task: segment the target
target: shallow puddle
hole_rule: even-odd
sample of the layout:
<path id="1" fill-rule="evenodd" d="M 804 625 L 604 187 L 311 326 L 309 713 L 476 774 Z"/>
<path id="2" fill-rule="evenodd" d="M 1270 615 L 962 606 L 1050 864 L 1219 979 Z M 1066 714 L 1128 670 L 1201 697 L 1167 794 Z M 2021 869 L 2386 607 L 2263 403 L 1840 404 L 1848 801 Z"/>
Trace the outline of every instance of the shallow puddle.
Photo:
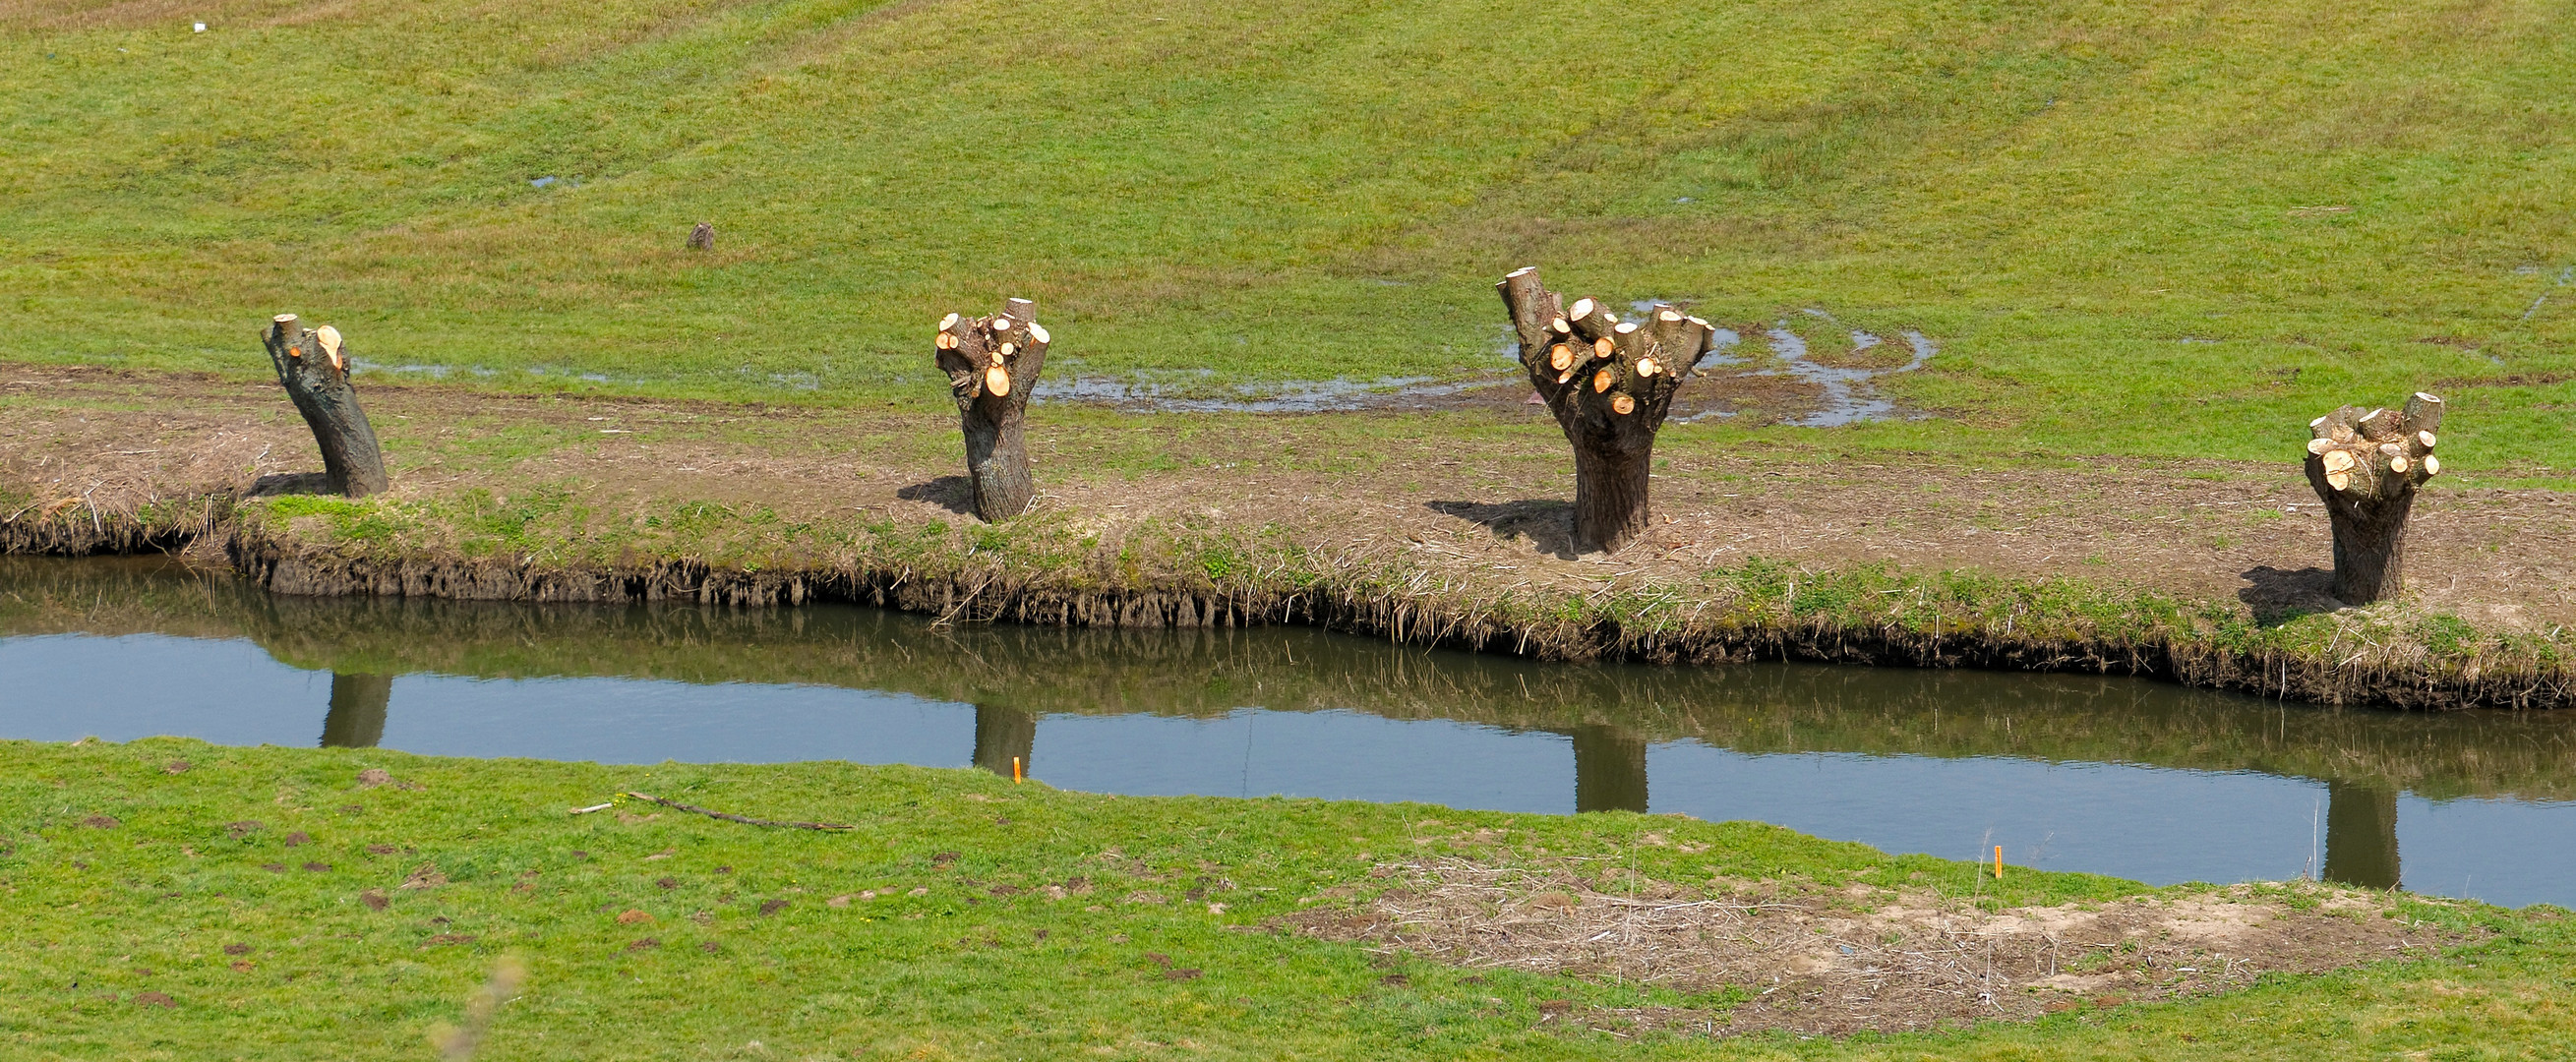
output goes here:
<path id="1" fill-rule="evenodd" d="M 1517 339 L 1506 325 L 1496 343 L 1497 368 L 1479 375 L 1440 382 L 1426 376 L 1281 382 L 1219 386 L 1212 371 L 1144 376 L 1074 376 L 1041 382 L 1032 394 L 1033 403 L 1065 402 L 1101 405 L 1131 412 L 1198 412 L 1306 413 L 1527 407 L 1542 412 L 1515 363 Z M 1739 417 L 1746 398 L 1766 408 L 1789 396 L 1772 392 L 1811 393 L 1792 402 L 1794 413 L 1763 422 L 1813 427 L 1832 427 L 1901 417 L 1893 401 L 1877 393 L 1876 380 L 1920 368 L 1939 352 L 1935 343 L 1918 331 L 1900 333 L 1909 353 L 1903 364 L 1872 367 L 1835 366 L 1812 357 L 1805 340 L 1782 323 L 1763 332 L 1769 357 L 1757 358 L 1738 353 L 1744 338 L 1735 328 L 1716 328 L 1717 348 L 1688 380 L 1675 400 L 1671 421 L 1686 422 Z M 1892 340 L 1865 331 L 1850 330 L 1854 351 L 1866 351 Z M 1637 300 L 1630 306 L 1636 315 L 1650 313 L 1659 300 Z M 1774 378 L 1777 384 L 1747 388 L 1747 380 Z M 1829 322 L 1832 315 L 1812 308 L 1801 312 Z"/>
<path id="2" fill-rule="evenodd" d="M 275 597 L 164 561 L 0 559 L 0 737 L 54 741 L 178 734 L 228 744 L 377 746 L 438 755 L 514 756 L 624 763 L 846 761 L 1012 769 L 1064 788 L 1129 794 L 1290 795 L 1539 812 L 1621 809 L 1767 822 L 1894 851 L 2008 862 L 2163 882 L 2324 877 L 2502 902 L 2576 904 L 2576 716 L 2488 713 L 2406 714 L 2282 704 L 2134 679 L 1771 664 L 1710 668 L 1551 664 L 1412 648 L 1304 629 L 1135 631 L 1013 627 L 938 629 L 922 618 L 844 606 L 746 610 Z"/>
<path id="3" fill-rule="evenodd" d="M 1225 389 L 1231 394 L 1206 394 L 1208 384 L 1194 381 L 1168 382 L 1100 376 L 1079 376 L 1067 380 L 1043 380 L 1031 393 L 1031 403 L 1066 402 L 1102 405 L 1132 412 L 1191 412 L 1318 413 L 1390 408 L 1438 400 L 1496 382 L 1488 379 L 1434 383 L 1430 377 L 1391 377 L 1367 381 L 1335 380 L 1236 385 Z"/>
<path id="4" fill-rule="evenodd" d="M 1780 422 L 1794 426 L 1832 427 L 1890 419 L 1900 415 L 1893 401 L 1879 394 L 1875 382 L 1885 376 L 1919 369 L 1938 353 L 1937 345 L 1921 333 L 1909 330 L 1900 335 L 1910 352 L 1905 364 L 1882 367 L 1850 367 L 1825 364 L 1814 357 L 1805 339 L 1782 324 L 1766 329 L 1763 336 L 1771 358 L 1759 361 L 1733 352 L 1742 345 L 1743 337 L 1733 329 L 1718 329 L 1719 351 L 1701 364 L 1698 377 L 1707 377 L 1726 367 L 1742 367 L 1740 371 L 1723 374 L 1728 378 L 1783 377 L 1814 386 L 1818 393 L 1816 409 Z M 1867 331 L 1850 331 L 1854 352 L 1865 352 L 1891 341 Z M 1734 411 L 1714 409 L 1674 418 L 1682 422 L 1735 417 Z M 1702 383 L 1703 389 L 1723 384 Z M 1806 311 L 1821 317 L 1821 311 Z"/>

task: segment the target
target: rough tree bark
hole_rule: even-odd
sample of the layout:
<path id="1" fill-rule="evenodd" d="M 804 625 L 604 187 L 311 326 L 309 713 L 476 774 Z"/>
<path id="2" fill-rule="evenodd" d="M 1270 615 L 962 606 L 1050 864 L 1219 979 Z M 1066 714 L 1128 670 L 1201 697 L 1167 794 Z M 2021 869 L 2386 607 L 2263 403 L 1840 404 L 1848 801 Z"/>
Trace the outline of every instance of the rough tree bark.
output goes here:
<path id="1" fill-rule="evenodd" d="M 2312 422 L 2304 470 L 2328 510 L 2333 535 L 2334 577 L 2332 595 L 2349 604 L 2367 604 L 2402 592 L 2406 522 L 2418 487 L 2440 472 L 2440 461 L 2433 453 L 2443 409 L 2442 399 L 2419 391 L 2399 410 L 2343 407 Z"/>
<path id="2" fill-rule="evenodd" d="M 349 497 L 364 497 L 384 491 L 390 484 L 377 440 L 350 384 L 350 353 L 336 329 L 328 325 L 305 330 L 294 314 L 278 314 L 263 339 L 280 381 L 318 441 L 330 490 Z"/>
<path id="3" fill-rule="evenodd" d="M 976 515 L 989 523 L 1024 514 L 1034 501 L 1035 490 L 1024 438 L 1024 410 L 1040 374 L 1051 335 L 1034 320 L 1034 302 L 1014 297 L 1000 314 L 969 321 L 951 313 L 941 321 L 935 343 L 937 364 L 951 378 L 953 395 L 959 408 Z"/>
<path id="4" fill-rule="evenodd" d="M 1647 527 L 1652 446 L 1678 384 L 1714 347 L 1715 328 L 1668 305 L 1658 304 L 1641 321 L 1625 322 L 1591 298 L 1566 301 L 1543 287 L 1535 267 L 1523 267 L 1497 284 L 1518 336 L 1520 361 L 1573 447 L 1576 473 L 1574 536 L 1578 550 L 1616 552 Z"/>

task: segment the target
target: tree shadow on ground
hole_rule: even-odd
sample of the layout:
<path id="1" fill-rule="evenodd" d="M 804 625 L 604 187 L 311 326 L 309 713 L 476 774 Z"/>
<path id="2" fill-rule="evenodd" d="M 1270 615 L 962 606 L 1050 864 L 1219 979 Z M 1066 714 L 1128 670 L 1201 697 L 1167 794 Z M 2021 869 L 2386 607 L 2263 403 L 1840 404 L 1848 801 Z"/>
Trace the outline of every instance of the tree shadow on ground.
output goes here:
<path id="1" fill-rule="evenodd" d="M 244 495 L 245 498 L 277 497 L 291 495 L 337 495 L 330 487 L 328 474 L 320 472 L 272 474 L 258 477 Z"/>
<path id="2" fill-rule="evenodd" d="M 941 476 L 930 481 L 900 488 L 896 493 L 899 499 L 932 503 L 962 515 L 973 515 L 973 484 L 967 476 Z"/>
<path id="3" fill-rule="evenodd" d="M 2332 572 L 2314 567 L 2292 570 L 2258 566 L 2243 573 L 2248 585 L 2236 595 L 2251 609 L 2258 624 L 2266 627 L 2277 626 L 2308 615 L 2338 611 L 2347 606 L 2331 594 Z"/>
<path id="4" fill-rule="evenodd" d="M 1434 501 L 1426 503 L 1426 509 L 1481 525 L 1503 538 L 1524 538 L 1541 551 L 1563 559 L 1573 559 L 1580 555 L 1573 542 L 1573 507 L 1570 502 L 1557 499 L 1527 499 L 1500 503 L 1484 503 L 1460 501 Z"/>

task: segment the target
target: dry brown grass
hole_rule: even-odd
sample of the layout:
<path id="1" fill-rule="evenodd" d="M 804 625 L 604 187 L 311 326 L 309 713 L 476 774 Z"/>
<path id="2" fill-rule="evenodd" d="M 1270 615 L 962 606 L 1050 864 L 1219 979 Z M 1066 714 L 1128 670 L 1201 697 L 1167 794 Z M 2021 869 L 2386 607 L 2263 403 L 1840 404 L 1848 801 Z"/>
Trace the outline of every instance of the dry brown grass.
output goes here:
<path id="1" fill-rule="evenodd" d="M 2553 706 L 2569 695 L 2558 641 L 2576 617 L 2576 502 L 2550 491 L 2441 489 L 2420 501 L 2410 538 L 2411 599 L 2398 608 L 2341 612 L 2322 625 L 2328 534 L 2312 493 L 2286 466 L 2204 461 L 1975 466 L 1896 455 L 1828 463 L 1794 452 L 1742 452 L 1720 435 L 1678 426 L 1659 445 L 1655 528 L 1616 557 L 1572 553 L 1563 441 L 1535 412 L 1509 404 L 1437 415 L 1127 417 L 1056 407 L 1032 445 L 1042 495 L 1029 520 L 961 533 L 954 416 L 885 409 L 475 392 L 447 387 L 369 385 L 366 400 L 395 476 L 362 528 L 353 509 L 247 535 L 199 535 L 255 477 L 312 470 L 310 438 L 268 381 L 15 365 L 0 378 L 0 490 L 6 548 L 44 553 L 199 546 L 261 578 L 307 572 L 271 588 L 303 593 L 388 592 L 520 596 L 545 572 L 609 594 L 635 565 L 737 604 L 803 601 L 807 591 L 974 621 L 1143 622 L 1156 615 L 1323 624 L 1419 642 L 1560 658 L 1704 663 L 1770 657 L 2150 674 L 2293 699 L 2423 706 Z M 2422 624 L 2443 613 L 2440 650 Z"/>
<path id="2" fill-rule="evenodd" d="M 1265 526 L 1359 564 L 1394 563 L 1481 590 L 1545 589 L 1616 592 L 1687 583 L 1706 570 L 1756 557 L 1820 568 L 1888 562 L 1913 570 L 1970 569 L 2016 578 L 2076 575 L 2113 587 L 2240 604 L 2256 619 L 2326 607 L 2327 523 L 2294 465 L 2106 460 L 2072 468 L 1974 467 L 1893 458 L 1825 463 L 1702 445 L 1689 427 L 1666 430 L 1655 489 L 1659 528 L 1616 558 L 1568 556 L 1570 478 L 1554 428 L 1506 388 L 1429 422 L 1399 415 L 1223 416 L 1192 422 L 1059 416 L 1032 440 L 1043 497 L 1038 508 L 1111 542 L 1149 525 L 1247 533 Z M 426 498 L 482 488 L 504 496 L 566 483 L 602 512 L 704 500 L 764 504 L 795 520 L 869 513 L 908 523 L 956 519 L 939 486 L 960 470 L 953 415 L 590 396 L 493 395 L 367 379 L 366 404 L 396 470 L 395 499 Z M 46 505 L 69 497 L 110 519 L 160 499 L 242 491 L 258 476 L 316 469 L 309 434 L 269 381 L 16 364 L 0 372 L 0 489 Z M 2537 633 L 2576 623 L 2576 501 L 2550 491 L 2441 489 L 2418 501 L 2409 548 L 2415 595 L 2427 611 L 2454 613 L 2483 629 Z M 1728 398 L 1799 408 L 1797 393 L 1750 397 L 1739 389 Z"/>
<path id="3" fill-rule="evenodd" d="M 1665 1027 L 1719 1033 L 1779 1030 L 1822 1035 L 1918 1030 L 1989 1019 L 2025 1020 L 2072 1007 L 2206 995 L 2244 987 L 2267 973 L 2310 974 L 2384 960 L 2426 956 L 2469 939 L 2401 916 L 2383 895 L 2320 886 L 2270 885 L 2041 908 L 1994 909 L 1977 901 L 1856 885 L 1840 890 L 1722 880 L 1685 887 L 1565 858 L 1498 864 L 1439 859 L 1379 867 L 1403 883 L 1362 905 L 1320 907 L 1274 924 L 1322 939 L 1357 941 L 1462 967 L 1504 969 L 1711 991 L 1740 987 L 1751 995 L 1732 1008 L 1549 1009 L 1547 1019 L 1602 1028 Z"/>

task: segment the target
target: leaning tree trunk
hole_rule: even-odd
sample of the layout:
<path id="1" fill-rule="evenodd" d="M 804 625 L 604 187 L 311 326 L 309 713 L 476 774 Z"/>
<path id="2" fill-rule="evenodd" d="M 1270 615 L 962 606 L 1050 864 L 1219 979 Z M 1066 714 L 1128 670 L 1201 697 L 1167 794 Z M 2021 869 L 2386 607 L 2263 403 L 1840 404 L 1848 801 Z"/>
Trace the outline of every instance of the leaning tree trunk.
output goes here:
<path id="1" fill-rule="evenodd" d="M 1050 334 L 1034 320 L 1034 303 L 1013 297 L 1001 314 L 967 321 L 952 313 L 941 321 L 936 341 L 936 363 L 951 378 L 953 395 L 959 407 L 976 514 L 989 523 L 1021 515 L 1034 503 L 1035 491 L 1024 436 L 1024 411 L 1043 365 Z"/>
<path id="2" fill-rule="evenodd" d="M 1560 295 L 1544 289 L 1535 267 L 1523 267 L 1497 284 L 1519 337 L 1519 358 L 1573 447 L 1576 468 L 1575 543 L 1580 550 L 1616 552 L 1647 527 L 1652 445 L 1680 380 L 1714 348 L 1715 329 L 1706 322 L 1659 303 L 1641 322 L 1623 322 L 1589 297 L 1567 306 Z"/>
<path id="3" fill-rule="evenodd" d="M 349 353 L 336 329 L 328 325 L 309 330 L 302 328 L 295 314 L 279 314 L 264 338 L 279 380 L 318 440 L 330 491 L 354 498 L 382 492 L 390 485 L 378 443 L 349 380 Z"/>
<path id="4" fill-rule="evenodd" d="M 2407 401 L 2402 411 L 2346 406 L 2313 421 L 2305 468 L 2309 480 L 2327 508 L 2332 528 L 2335 569 L 2332 595 L 2349 604 L 2367 604 L 2402 592 L 2406 523 L 2418 486 L 2439 473 L 2441 465 L 2433 451 L 2444 406 L 2441 399 L 2420 391 Z"/>

